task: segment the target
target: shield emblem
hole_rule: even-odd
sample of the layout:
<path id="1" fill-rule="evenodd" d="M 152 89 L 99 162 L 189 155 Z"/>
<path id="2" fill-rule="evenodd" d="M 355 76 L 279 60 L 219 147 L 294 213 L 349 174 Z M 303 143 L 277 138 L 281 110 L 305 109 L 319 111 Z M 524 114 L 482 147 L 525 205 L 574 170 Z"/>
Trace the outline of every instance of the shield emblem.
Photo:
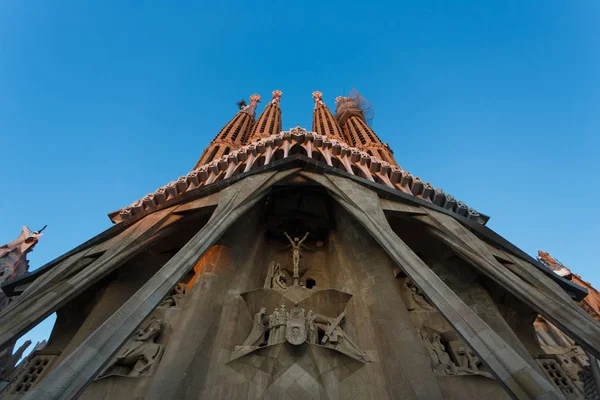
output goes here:
<path id="1" fill-rule="evenodd" d="M 307 336 L 305 316 L 305 310 L 294 306 L 288 314 L 286 326 L 286 340 L 290 343 L 294 345 L 299 345 L 303 343 L 307 340 Z"/>

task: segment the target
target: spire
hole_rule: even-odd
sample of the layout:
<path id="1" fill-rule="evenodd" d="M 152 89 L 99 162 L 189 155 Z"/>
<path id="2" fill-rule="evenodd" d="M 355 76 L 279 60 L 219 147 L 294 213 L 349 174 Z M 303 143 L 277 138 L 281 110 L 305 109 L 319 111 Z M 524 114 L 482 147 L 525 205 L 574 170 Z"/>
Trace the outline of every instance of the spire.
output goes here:
<path id="1" fill-rule="evenodd" d="M 378 158 L 391 164 L 397 164 L 393 156 L 393 152 L 387 144 L 382 142 L 372 129 L 368 125 L 364 114 L 359 104 L 361 98 L 357 91 L 354 97 L 344 97 L 340 96 L 336 98 L 336 118 L 343 131 L 345 137 L 349 144 Z"/>
<path id="2" fill-rule="evenodd" d="M 250 103 L 246 105 L 242 100 L 239 104 L 240 110 L 221 130 L 205 150 L 194 168 L 198 167 L 223 156 L 229 154 L 230 151 L 235 150 L 242 146 L 246 137 L 247 137 L 253 123 L 257 106 L 261 99 L 261 96 L 257 94 L 250 95 Z"/>
<path id="3" fill-rule="evenodd" d="M 322 93 L 316 90 L 312 95 L 315 102 L 315 107 L 313 113 L 313 118 L 312 131 L 322 135 L 342 141 L 346 141 L 342 132 L 342 130 L 333 116 L 331 112 L 322 100 Z"/>
<path id="4" fill-rule="evenodd" d="M 248 139 L 248 143 L 260 138 L 267 137 L 273 134 L 279 134 L 282 130 L 280 100 L 282 96 L 282 92 L 278 90 L 272 91 L 272 99 L 261 114 L 253 127 Z"/>
<path id="5" fill-rule="evenodd" d="M 0 283 L 14 279 L 28 272 L 29 266 L 29 262 L 27 259 L 27 254 L 32 251 L 35 246 L 43 235 L 41 232 L 45 227 L 38 231 L 32 231 L 27 227 L 23 225 L 21 233 L 17 239 L 0 247 Z M 0 289 L 0 310 L 6 307 L 9 301 L 8 297 Z"/>

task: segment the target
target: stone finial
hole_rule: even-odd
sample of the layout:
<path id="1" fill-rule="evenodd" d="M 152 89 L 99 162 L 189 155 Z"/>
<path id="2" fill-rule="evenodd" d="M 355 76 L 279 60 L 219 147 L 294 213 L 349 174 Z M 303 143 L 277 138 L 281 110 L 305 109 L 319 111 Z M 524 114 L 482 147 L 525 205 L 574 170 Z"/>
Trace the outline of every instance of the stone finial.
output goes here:
<path id="1" fill-rule="evenodd" d="M 254 94 L 250 96 L 250 101 L 251 99 L 250 105 L 257 107 L 258 102 L 262 101 L 261 100 L 261 96 L 257 94 Z"/>
<path id="2" fill-rule="evenodd" d="M 315 104 L 323 104 L 322 97 L 322 92 L 318 91 L 316 91 L 312 93 L 312 96 L 315 102 Z"/>
<path id="3" fill-rule="evenodd" d="M 280 100 L 280 99 L 282 96 L 282 91 L 278 90 L 276 90 L 272 92 L 272 103 L 275 104 L 279 104 Z"/>
<path id="4" fill-rule="evenodd" d="M 538 257 L 542 262 L 548 266 L 553 265 L 559 264 L 550 254 L 541 250 L 539 250 L 538 253 Z"/>
<path id="5" fill-rule="evenodd" d="M 337 104 L 342 100 L 343 96 L 339 96 L 335 98 L 335 103 Z"/>

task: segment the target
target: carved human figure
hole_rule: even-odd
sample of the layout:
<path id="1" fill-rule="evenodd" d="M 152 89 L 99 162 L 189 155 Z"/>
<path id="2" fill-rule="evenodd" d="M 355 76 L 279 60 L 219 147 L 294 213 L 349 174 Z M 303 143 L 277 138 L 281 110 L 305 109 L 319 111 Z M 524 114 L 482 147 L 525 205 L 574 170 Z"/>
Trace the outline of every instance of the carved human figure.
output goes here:
<path id="1" fill-rule="evenodd" d="M 305 236 L 301 239 L 297 237 L 291 238 L 285 231 L 284 234 L 290 242 L 290 246 L 287 246 L 292 248 L 293 272 L 294 283 L 296 284 L 300 277 L 299 274 L 299 261 L 301 257 L 300 250 L 303 249 L 310 249 L 306 246 L 303 243 L 309 235 L 309 232 L 306 232 Z"/>
<path id="2" fill-rule="evenodd" d="M 325 334 L 321 342 L 321 344 L 331 347 L 345 354 L 362 361 L 367 362 L 366 354 L 362 352 L 357 344 L 353 342 L 343 330 L 341 326 L 346 314 L 343 311 L 337 318 L 327 318 L 327 326 L 325 330 Z"/>
<path id="3" fill-rule="evenodd" d="M 274 261 L 272 261 L 269 265 L 267 276 L 265 280 L 264 288 L 268 289 L 275 288 L 286 289 L 287 285 L 285 275 L 281 268 L 280 264 Z"/>
<path id="4" fill-rule="evenodd" d="M 409 293 L 408 300 L 407 308 L 409 311 L 420 310 L 433 310 L 433 308 L 424 298 L 420 291 L 408 277 L 403 281 L 407 291 L 408 295 Z"/>
<path id="5" fill-rule="evenodd" d="M 358 359 L 364 362 L 367 361 L 365 353 L 362 352 L 357 344 L 352 341 L 339 325 L 338 325 L 333 328 L 330 334 L 328 339 L 328 343 L 335 349 L 354 358 Z M 330 319 L 330 327 L 333 322 L 334 324 L 334 319 Z"/>
<path id="6" fill-rule="evenodd" d="M 281 343 L 285 341 L 285 334 L 287 322 L 287 312 L 285 304 L 282 304 L 279 311 L 277 318 L 277 339 L 276 343 Z"/>
<path id="7" fill-rule="evenodd" d="M 318 342 L 318 329 L 315 322 L 317 316 L 316 315 L 312 310 L 309 310 L 306 321 L 307 325 L 307 331 L 308 339 L 307 339 L 309 343 L 317 344 Z"/>
<path id="8" fill-rule="evenodd" d="M 272 314 L 270 314 L 268 321 L 269 336 L 268 339 L 268 345 L 276 344 L 277 343 L 278 335 L 278 329 L 279 309 L 275 308 Z"/>
<path id="9" fill-rule="evenodd" d="M 185 284 L 180 282 L 174 287 L 169 296 L 164 299 L 158 306 L 164 308 L 181 307 L 181 301 L 187 292 L 187 288 Z"/>
<path id="10" fill-rule="evenodd" d="M 116 365 L 131 366 L 132 369 L 128 375 L 134 377 L 139 376 L 146 371 L 156 362 L 157 362 L 162 354 L 163 346 L 154 342 L 155 338 L 160 334 L 162 327 L 162 321 L 159 319 L 153 319 L 151 323 L 146 327 L 138 330 L 132 339 L 121 348 L 112 362 L 104 371 L 110 371 L 111 367 Z"/>
<path id="11" fill-rule="evenodd" d="M 444 346 L 441 342 L 441 336 L 437 333 L 432 334 L 432 343 L 434 351 L 438 357 L 439 360 L 442 365 L 448 365 L 452 362 Z"/>
<path id="12" fill-rule="evenodd" d="M 466 346 L 461 346 L 457 351 L 459 357 L 458 358 L 459 366 L 463 369 L 470 371 L 479 371 L 479 366 L 481 365 L 481 361 L 472 349 Z"/>
<path id="13" fill-rule="evenodd" d="M 259 312 L 255 314 L 253 321 L 253 325 L 252 329 L 250 333 L 244 342 L 242 346 L 258 346 L 264 343 L 265 326 L 264 325 L 264 317 L 266 313 L 266 308 L 262 307 Z"/>
<path id="14" fill-rule="evenodd" d="M 441 336 L 436 332 L 430 334 L 424 331 L 417 329 L 417 332 L 422 339 L 427 351 L 431 358 L 432 362 L 432 368 L 436 371 L 441 374 L 451 375 L 456 374 L 456 365 L 452 361 L 444 346 L 441 342 Z"/>

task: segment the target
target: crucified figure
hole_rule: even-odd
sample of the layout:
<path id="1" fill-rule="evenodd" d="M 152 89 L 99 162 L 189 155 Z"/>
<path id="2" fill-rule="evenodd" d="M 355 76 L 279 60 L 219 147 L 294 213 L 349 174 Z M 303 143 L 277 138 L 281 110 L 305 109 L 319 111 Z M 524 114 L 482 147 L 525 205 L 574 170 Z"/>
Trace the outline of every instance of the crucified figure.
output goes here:
<path id="1" fill-rule="evenodd" d="M 301 248 L 309 250 L 307 246 L 303 245 L 303 243 L 309 235 L 309 232 L 306 232 L 305 236 L 301 239 L 297 237 L 291 238 L 285 231 L 284 234 L 290 242 L 289 248 L 291 246 L 292 250 L 293 268 L 293 273 L 294 285 L 298 284 L 300 276 L 299 275 L 299 261 L 301 256 L 300 253 Z"/>

